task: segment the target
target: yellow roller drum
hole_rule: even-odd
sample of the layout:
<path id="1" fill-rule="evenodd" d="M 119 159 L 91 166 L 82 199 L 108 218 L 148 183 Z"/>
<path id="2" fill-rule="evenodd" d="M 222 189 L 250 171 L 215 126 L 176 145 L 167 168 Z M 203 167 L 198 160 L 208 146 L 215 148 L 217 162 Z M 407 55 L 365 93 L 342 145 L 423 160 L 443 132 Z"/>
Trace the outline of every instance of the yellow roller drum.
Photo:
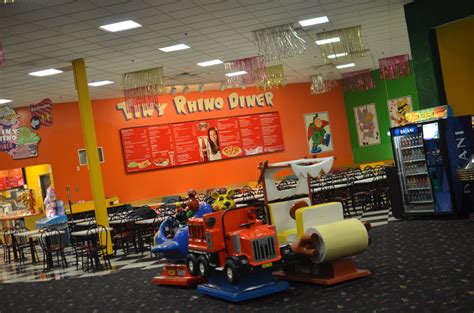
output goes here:
<path id="1" fill-rule="evenodd" d="M 367 231 L 363 223 L 355 219 L 349 219 L 321 225 L 310 228 L 317 233 L 320 239 L 318 242 L 317 249 L 320 253 L 312 260 L 319 263 L 335 260 L 360 253 L 367 249 L 369 240 Z"/>

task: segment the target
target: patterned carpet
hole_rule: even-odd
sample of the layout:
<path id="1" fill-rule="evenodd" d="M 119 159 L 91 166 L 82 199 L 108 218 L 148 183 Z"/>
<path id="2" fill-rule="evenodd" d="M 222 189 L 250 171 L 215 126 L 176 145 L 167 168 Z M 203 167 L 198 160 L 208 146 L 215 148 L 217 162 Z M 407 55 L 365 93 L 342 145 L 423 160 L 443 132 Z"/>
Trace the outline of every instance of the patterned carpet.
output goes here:
<path id="1" fill-rule="evenodd" d="M 395 222 L 371 230 L 372 244 L 367 251 L 355 258 L 360 268 L 372 270 L 372 276 L 328 288 L 291 282 L 289 291 L 240 304 L 234 304 L 201 295 L 192 289 L 153 286 L 150 281 L 160 268 L 157 260 L 132 255 L 127 259 L 139 258 L 130 263 L 126 258 L 119 258 L 112 262 L 124 262 L 119 271 L 103 276 L 94 276 L 72 280 L 68 279 L 41 282 L 0 284 L 0 312 L 149 312 L 153 311 L 168 312 L 238 312 L 245 311 L 270 312 L 474 312 L 474 244 L 474 224 L 468 220 L 416 220 Z"/>

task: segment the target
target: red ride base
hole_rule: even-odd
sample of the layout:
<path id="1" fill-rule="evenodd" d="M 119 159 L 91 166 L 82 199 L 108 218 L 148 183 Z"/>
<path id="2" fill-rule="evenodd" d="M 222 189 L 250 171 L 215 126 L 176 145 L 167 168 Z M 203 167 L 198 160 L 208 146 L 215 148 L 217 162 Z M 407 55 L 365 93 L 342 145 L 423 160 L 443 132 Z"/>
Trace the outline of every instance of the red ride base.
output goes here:
<path id="1" fill-rule="evenodd" d="M 155 276 L 152 280 L 153 285 L 164 285 L 181 286 L 188 287 L 196 285 L 202 283 L 206 281 L 205 279 L 199 276 L 193 276 L 189 273 L 185 264 L 170 264 L 164 266 L 162 272 L 160 276 Z"/>
<path id="2" fill-rule="evenodd" d="M 319 264 L 319 274 L 317 275 L 306 273 L 297 273 L 299 272 L 292 273 L 280 271 L 273 273 L 276 278 L 285 280 L 303 282 L 328 286 L 354 279 L 367 276 L 371 274 L 369 270 L 362 270 L 357 268 L 352 259 L 342 259 L 336 261 Z"/>

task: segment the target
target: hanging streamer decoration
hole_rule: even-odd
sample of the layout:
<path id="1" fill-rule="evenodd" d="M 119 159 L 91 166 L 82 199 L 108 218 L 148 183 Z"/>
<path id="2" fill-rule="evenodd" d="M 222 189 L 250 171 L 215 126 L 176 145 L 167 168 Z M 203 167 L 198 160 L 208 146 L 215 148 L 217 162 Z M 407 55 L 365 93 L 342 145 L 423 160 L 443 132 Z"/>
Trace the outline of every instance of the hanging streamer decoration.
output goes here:
<path id="1" fill-rule="evenodd" d="M 253 31 L 253 33 L 260 55 L 264 56 L 266 62 L 274 61 L 292 57 L 301 54 L 306 48 L 305 40 L 301 38 L 297 31 L 293 28 L 291 24 L 282 25 Z"/>
<path id="2" fill-rule="evenodd" d="M 319 94 L 331 91 L 333 89 L 337 86 L 337 80 L 333 79 L 329 79 L 326 74 L 318 74 L 310 76 L 311 82 L 311 93 L 314 94 Z"/>
<path id="3" fill-rule="evenodd" d="M 257 56 L 253 57 L 247 58 L 224 62 L 227 79 L 228 86 L 235 87 L 239 87 L 249 85 L 262 85 L 267 79 L 263 57 L 261 56 Z M 231 73 L 239 72 L 241 71 L 245 71 L 245 74 L 232 76 L 227 75 Z"/>
<path id="4" fill-rule="evenodd" d="M 123 82 L 123 88 L 125 100 L 128 106 L 141 105 L 151 105 L 153 106 L 158 103 L 158 96 L 164 94 L 165 90 L 164 82 L 163 67 L 158 67 L 156 68 L 149 69 L 122 74 Z"/>
<path id="5" fill-rule="evenodd" d="M 380 77 L 383 80 L 392 80 L 410 76 L 411 73 L 408 54 L 401 55 L 385 58 L 379 59 Z"/>
<path id="6" fill-rule="evenodd" d="M 342 74 L 344 86 L 344 91 L 362 91 L 374 88 L 376 87 L 376 85 L 372 75 L 372 71 L 368 69 L 364 70 L 356 71 Z"/>
<path id="7" fill-rule="evenodd" d="M 283 65 L 276 65 L 274 66 L 266 67 L 265 72 L 266 70 L 266 80 L 261 84 L 257 84 L 257 87 L 261 87 L 265 90 L 268 89 L 272 89 L 284 86 L 286 84 L 286 80 L 284 76 L 283 67 Z"/>
<path id="8" fill-rule="evenodd" d="M 333 62 L 336 60 L 345 59 L 352 57 L 362 57 L 367 54 L 368 50 L 363 40 L 361 25 L 352 27 L 323 32 L 317 34 L 317 39 L 320 40 L 335 38 L 339 38 L 339 41 L 319 45 L 323 58 L 326 63 Z"/>

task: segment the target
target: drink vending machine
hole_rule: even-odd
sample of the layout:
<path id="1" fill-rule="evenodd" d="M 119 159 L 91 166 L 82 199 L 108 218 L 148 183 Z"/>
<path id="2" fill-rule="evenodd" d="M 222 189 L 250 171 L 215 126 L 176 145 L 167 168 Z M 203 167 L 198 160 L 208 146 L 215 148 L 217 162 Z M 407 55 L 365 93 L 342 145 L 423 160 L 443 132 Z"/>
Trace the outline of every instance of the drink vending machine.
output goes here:
<path id="1" fill-rule="evenodd" d="M 392 144 L 398 175 L 402 199 L 402 215 L 456 214 L 463 215 L 469 211 L 470 202 L 467 197 L 470 192 L 470 187 L 460 181 L 457 176 L 456 170 L 465 166 L 471 159 L 473 148 L 472 116 L 461 116 L 410 124 L 390 129 Z"/>

